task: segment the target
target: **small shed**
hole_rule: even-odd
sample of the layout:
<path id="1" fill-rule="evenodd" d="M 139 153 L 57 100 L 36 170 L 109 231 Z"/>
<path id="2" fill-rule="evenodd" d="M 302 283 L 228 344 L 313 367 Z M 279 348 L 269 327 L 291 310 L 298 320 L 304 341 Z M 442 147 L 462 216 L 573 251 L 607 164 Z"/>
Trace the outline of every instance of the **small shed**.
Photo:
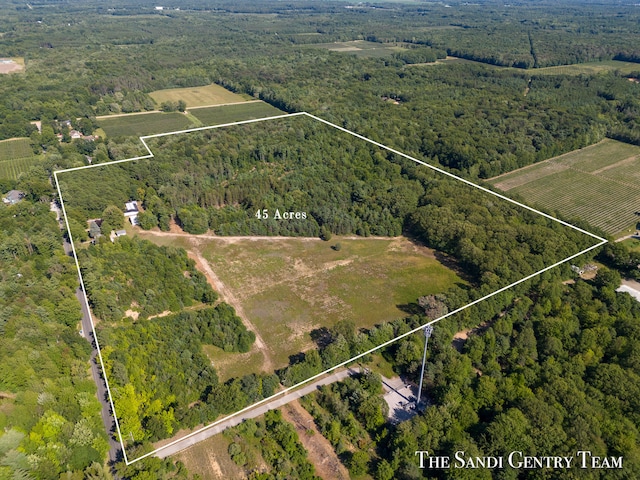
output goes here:
<path id="1" fill-rule="evenodd" d="M 124 214 L 125 218 L 128 218 L 132 225 L 138 225 L 138 218 L 139 210 L 138 206 L 137 201 L 133 200 L 125 203 L 125 209 Z"/>

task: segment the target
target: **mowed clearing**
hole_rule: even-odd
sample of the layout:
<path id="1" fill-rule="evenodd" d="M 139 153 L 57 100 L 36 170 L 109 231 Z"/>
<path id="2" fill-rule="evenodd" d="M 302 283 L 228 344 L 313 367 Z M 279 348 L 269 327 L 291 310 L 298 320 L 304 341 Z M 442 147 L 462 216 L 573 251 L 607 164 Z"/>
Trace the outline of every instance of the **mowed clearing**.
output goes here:
<path id="1" fill-rule="evenodd" d="M 262 237 L 224 237 L 146 232 L 136 229 L 136 234 L 157 244 L 181 247 L 200 254 L 234 298 L 230 303 L 254 325 L 266 346 L 273 368 L 281 368 L 289 364 L 289 356 L 307 350 L 315 345 L 311 338 L 311 331 L 325 327 L 329 328 L 339 320 L 352 320 L 357 327 L 367 327 L 407 316 L 402 307 L 416 303 L 419 296 L 443 292 L 456 283 L 465 283 L 458 275 L 435 258 L 435 252 L 403 237 L 391 238 L 334 237 L 329 243 L 316 238 Z M 262 370 L 263 353 L 254 348 L 246 354 L 228 353 L 213 346 L 205 348 L 222 380 Z M 330 248 L 339 242 L 342 246 L 339 251 Z"/>
<path id="2" fill-rule="evenodd" d="M 615 234 L 634 225 L 638 219 L 635 212 L 640 210 L 640 147 L 609 139 L 605 139 L 597 144 L 578 150 L 490 179 L 489 182 L 501 190 L 519 194 L 530 204 L 538 205 L 548 210 L 558 211 L 566 218 L 580 218 L 610 234 Z"/>
<path id="3" fill-rule="evenodd" d="M 377 324 L 406 316 L 401 306 L 415 303 L 420 296 L 444 291 L 461 279 L 435 259 L 433 250 L 413 244 L 405 238 L 383 239 L 371 238 L 337 238 L 328 243 L 318 239 L 286 239 L 253 241 L 249 239 L 215 240 L 202 243 L 199 248 L 225 286 L 230 289 L 248 317 L 258 330 L 270 351 L 275 368 L 287 366 L 290 356 L 314 347 L 310 332 L 323 327 L 330 327 L 339 320 L 352 320 L 357 327 L 371 327 Z M 235 367 L 234 355 L 214 352 L 214 362 L 222 377 L 227 377 L 224 366 Z M 337 241 L 341 244 L 340 252 L 331 248 Z"/>
<path id="4" fill-rule="evenodd" d="M 208 86 L 169 89 L 154 91 L 149 94 L 158 105 L 164 102 L 172 102 L 176 103 L 180 100 L 186 102 L 188 108 L 219 105 L 222 104 L 243 102 L 248 100 L 245 97 L 234 93 L 216 84 L 206 85 Z"/>
<path id="5" fill-rule="evenodd" d="M 321 48 L 336 52 L 354 54 L 359 57 L 372 57 L 376 58 L 381 57 L 386 57 L 403 50 L 400 46 L 394 44 L 373 42 L 362 40 L 356 40 L 354 41 L 314 44 L 308 45 L 313 48 Z"/>

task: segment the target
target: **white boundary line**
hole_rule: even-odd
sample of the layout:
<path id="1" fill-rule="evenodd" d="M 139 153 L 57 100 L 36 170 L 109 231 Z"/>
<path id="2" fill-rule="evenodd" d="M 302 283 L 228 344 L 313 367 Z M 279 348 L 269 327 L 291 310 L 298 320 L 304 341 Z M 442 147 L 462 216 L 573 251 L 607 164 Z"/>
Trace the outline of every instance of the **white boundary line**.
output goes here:
<path id="1" fill-rule="evenodd" d="M 574 258 L 608 243 L 606 239 L 540 211 L 430 164 L 424 162 L 394 149 L 306 112 L 294 113 L 249 120 L 138 137 L 148 152 L 148 155 L 55 171 L 54 175 L 60 200 L 80 282 L 91 324 L 106 387 L 126 465 L 130 465 L 138 461 L 153 455 L 165 449 L 269 401 L 339 368 L 421 330 L 426 326 L 434 324 L 513 287 L 529 280 Z M 94 325 L 82 276 L 58 180 L 58 174 L 62 173 L 99 167 L 138 160 L 154 158 L 154 155 L 145 141 L 148 139 L 220 128 L 298 116 L 304 115 L 407 159 L 511 203 L 587 235 L 600 242 L 538 271 L 454 310 L 443 316 L 424 324 L 394 338 L 294 385 L 197 430 L 133 460 L 128 460 L 111 392 L 104 368 L 104 364 Z"/>

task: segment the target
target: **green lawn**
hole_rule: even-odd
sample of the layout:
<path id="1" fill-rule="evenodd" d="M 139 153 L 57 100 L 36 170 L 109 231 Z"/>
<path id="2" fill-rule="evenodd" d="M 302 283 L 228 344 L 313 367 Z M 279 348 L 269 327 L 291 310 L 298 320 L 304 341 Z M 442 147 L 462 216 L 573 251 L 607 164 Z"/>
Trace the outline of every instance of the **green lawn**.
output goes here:
<path id="1" fill-rule="evenodd" d="M 215 107 L 190 109 L 189 112 L 205 125 L 215 125 L 280 115 L 286 113 L 264 102 L 250 102 L 242 104 Z"/>
<path id="2" fill-rule="evenodd" d="M 625 240 L 621 243 L 631 250 L 636 252 L 640 252 L 640 239 L 634 238 L 629 239 Z"/>
<path id="3" fill-rule="evenodd" d="M 176 112 L 170 113 L 157 113 L 135 114 L 109 118 L 104 118 L 99 120 L 99 125 L 105 132 L 108 137 L 123 136 L 139 136 L 176 131 L 186 129 L 191 126 L 191 121 L 184 114 Z"/>

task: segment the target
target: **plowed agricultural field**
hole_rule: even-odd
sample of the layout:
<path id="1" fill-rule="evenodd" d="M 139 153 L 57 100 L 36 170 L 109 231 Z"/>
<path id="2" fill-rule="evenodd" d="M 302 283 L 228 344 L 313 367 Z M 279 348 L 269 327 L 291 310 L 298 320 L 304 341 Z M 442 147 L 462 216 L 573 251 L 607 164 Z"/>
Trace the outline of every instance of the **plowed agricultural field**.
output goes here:
<path id="1" fill-rule="evenodd" d="M 557 211 L 567 219 L 580 218 L 612 235 L 634 226 L 638 219 L 635 212 L 640 210 L 640 147 L 609 139 L 605 139 L 597 144 L 578 150 L 490 179 L 489 182 L 501 190 L 519 194 L 529 204 L 553 211 Z"/>

